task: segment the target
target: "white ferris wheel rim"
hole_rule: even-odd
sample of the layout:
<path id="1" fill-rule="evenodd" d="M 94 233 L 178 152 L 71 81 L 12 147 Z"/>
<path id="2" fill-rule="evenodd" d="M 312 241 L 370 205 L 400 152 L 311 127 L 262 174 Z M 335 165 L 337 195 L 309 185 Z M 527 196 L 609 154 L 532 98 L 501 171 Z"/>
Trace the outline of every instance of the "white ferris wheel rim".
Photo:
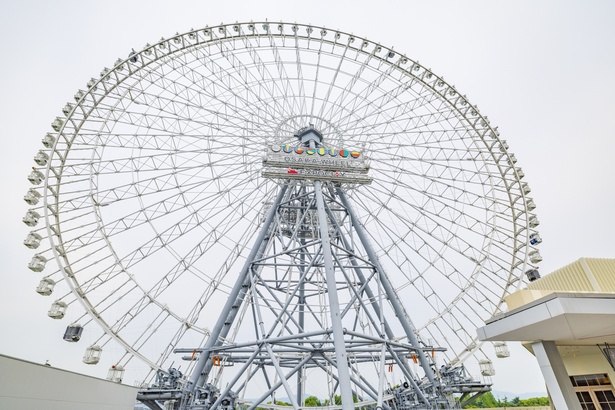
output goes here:
<path id="1" fill-rule="evenodd" d="M 267 146 L 290 143 L 298 129 L 313 124 L 333 147 L 361 150 L 370 158 L 373 184 L 349 192 L 378 253 L 404 301 L 423 299 L 409 310 L 420 334 L 452 349 L 449 360 L 461 362 L 479 349 L 472 326 L 502 309 L 503 297 L 520 286 L 533 249 L 528 242 L 533 229 L 529 190 L 514 156 L 486 118 L 448 83 L 427 68 L 389 48 L 348 33 L 303 24 L 252 22 L 223 25 L 177 34 L 119 60 L 79 92 L 53 125 L 53 142 L 47 145 L 41 206 L 46 226 L 35 230 L 50 240 L 49 248 L 39 254 L 57 261 L 59 269 L 47 276 L 66 283 L 71 290 L 62 299 L 80 302 L 91 319 L 104 329 L 96 344 L 118 341 L 127 351 L 118 363 L 138 357 L 153 369 L 164 367 L 175 346 L 207 336 L 208 322 L 201 319 L 230 284 L 224 280 L 249 249 L 262 210 L 275 193 L 276 184 L 259 176 L 261 151 Z M 192 288 L 202 286 L 182 310 L 164 297 L 175 287 Z M 163 350 L 155 352 L 152 340 L 164 333 Z M 147 275 L 159 268 L 163 270 L 153 279 Z"/>

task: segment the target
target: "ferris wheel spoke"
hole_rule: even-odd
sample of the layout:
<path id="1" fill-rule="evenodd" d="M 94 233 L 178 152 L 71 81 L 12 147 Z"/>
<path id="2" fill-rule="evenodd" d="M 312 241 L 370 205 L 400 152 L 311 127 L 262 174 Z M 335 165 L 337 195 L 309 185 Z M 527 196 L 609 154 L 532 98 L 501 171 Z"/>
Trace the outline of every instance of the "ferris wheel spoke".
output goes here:
<path id="1" fill-rule="evenodd" d="M 97 275 L 90 280 L 92 281 L 96 280 L 100 284 L 105 283 L 110 280 L 111 277 L 109 276 L 102 277 L 103 274 L 107 275 L 112 274 L 116 274 L 125 270 L 126 268 L 121 260 L 114 265 L 108 268 L 112 270 L 103 270 L 100 275 Z M 183 266 L 189 267 L 192 264 L 187 262 L 185 259 L 178 258 L 179 262 Z M 100 261 L 96 261 L 96 263 L 100 263 Z M 116 265 L 116 268 L 112 267 Z M 93 288 L 96 289 L 96 287 Z"/>
<path id="2" fill-rule="evenodd" d="M 467 293 L 472 290 L 473 284 L 469 284 L 457 297 L 448 304 L 446 308 L 440 308 L 440 313 L 432 318 L 423 327 L 428 327 L 435 323 L 439 323 L 441 318 L 449 314 L 453 318 L 457 318 L 466 317 L 469 323 L 473 321 L 470 317 L 474 318 L 474 320 L 482 320 L 486 314 L 490 314 L 495 306 L 489 302 L 494 296 L 497 296 L 495 292 L 490 296 L 484 295 L 480 299 L 476 294 L 471 296 L 472 303 L 469 303 L 467 299 Z M 460 329 L 459 332 L 463 331 L 469 336 L 474 337 L 464 326 L 460 326 L 464 329 Z M 486 304 L 480 303 L 485 302 Z"/>
<path id="3" fill-rule="evenodd" d="M 485 191 L 488 180 L 482 177 L 481 173 L 472 171 L 467 172 L 460 170 L 458 176 L 463 172 L 462 178 L 450 177 L 446 177 L 445 173 L 455 172 L 456 167 L 443 168 L 439 175 L 435 175 L 431 171 L 429 175 L 423 170 L 418 170 L 415 172 L 410 172 L 406 168 L 399 165 L 395 165 L 395 162 L 400 163 L 403 159 L 398 160 L 393 157 L 391 161 L 381 162 L 382 167 L 380 173 L 389 177 L 394 189 L 400 185 L 395 178 L 401 173 L 409 173 L 417 178 L 423 178 L 427 183 L 424 190 L 428 190 L 428 188 L 439 187 L 451 193 L 447 195 L 446 192 L 440 191 L 439 198 L 434 198 L 433 201 L 446 204 L 445 200 L 452 200 L 456 203 L 460 202 L 467 206 L 478 209 L 476 210 L 491 209 L 495 209 L 498 204 L 505 204 L 504 200 L 491 195 L 490 191 L 495 191 L 495 186 L 491 186 L 488 191 L 480 193 L 475 192 L 477 188 Z M 459 180 L 470 189 L 472 186 L 477 187 L 472 190 L 458 187 Z M 420 192 L 412 187 L 405 187 L 407 189 Z M 432 163 L 428 162 L 425 163 L 431 168 Z M 413 161 L 412 162 L 421 164 L 423 161 Z M 474 181 L 474 179 L 479 179 L 479 181 Z"/>
<path id="4" fill-rule="evenodd" d="M 171 312 L 164 305 L 156 303 L 149 293 L 144 293 L 142 297 L 129 308 L 124 315 L 118 317 L 115 322 L 111 327 L 111 331 L 117 334 L 121 333 L 133 323 L 141 320 L 139 315 L 147 315 L 149 323 L 148 328 L 149 335 L 143 334 L 139 336 L 134 342 L 134 344 L 140 343 L 143 345 L 155 334 L 158 329 L 166 323 L 171 317 L 180 323 L 180 327 L 173 337 L 177 340 L 181 339 L 181 336 L 189 329 L 184 318 L 175 315 Z M 197 326 L 192 323 L 189 327 L 204 334 L 208 331 Z M 151 308 L 154 304 L 159 310 L 153 321 L 151 318 L 152 310 Z M 121 297 L 115 301 L 121 301 Z"/>
<path id="5" fill-rule="evenodd" d="M 97 194 L 96 203 L 105 206 L 116 202 L 125 201 L 150 195 L 159 195 L 163 193 L 175 194 L 180 189 L 186 192 L 197 190 L 204 192 L 211 188 L 220 189 L 219 182 L 220 176 L 209 177 L 205 175 L 201 178 L 198 173 L 205 167 L 199 166 L 183 169 L 184 172 L 189 171 L 195 171 L 194 176 L 186 173 L 188 181 L 183 181 L 180 188 L 174 178 L 177 174 L 174 169 L 168 169 L 166 174 L 157 174 L 148 178 L 144 178 L 136 182 L 128 182 L 118 186 L 105 189 L 98 189 Z M 232 176 L 245 175 L 240 171 L 233 171 L 225 172 L 225 176 Z M 151 206 L 167 206 L 164 204 L 154 204 Z M 168 200 L 172 197 L 166 197 L 165 200 Z M 165 213 L 169 210 L 165 208 Z M 215 196 L 212 192 L 211 196 Z"/>
<path id="6" fill-rule="evenodd" d="M 389 80 L 396 69 L 393 65 L 380 70 L 377 68 L 382 68 L 380 64 L 380 67 L 376 68 L 371 67 L 370 74 L 375 75 L 369 82 L 365 81 L 364 88 L 355 92 L 352 99 L 352 104 L 349 108 L 343 101 L 351 94 L 348 92 L 342 92 L 340 96 L 338 106 L 345 107 L 346 115 L 342 116 L 343 112 L 339 111 L 330 113 L 331 118 L 339 118 L 339 123 L 345 125 L 345 128 L 350 129 L 354 128 L 349 124 L 352 113 L 357 118 L 361 118 L 368 112 L 368 108 L 376 108 L 368 113 L 372 116 L 378 116 L 383 107 L 387 107 L 394 98 L 405 90 L 399 87 L 383 94 L 379 87 L 385 80 Z M 369 64 L 372 54 L 366 58 L 365 64 Z M 399 105 L 394 109 L 399 110 Z M 356 83 L 352 83 L 353 88 Z M 364 69 L 367 67 L 360 67 Z"/>
<path id="7" fill-rule="evenodd" d="M 296 105 L 296 97 L 302 98 L 300 97 L 304 96 L 293 90 L 293 89 L 289 75 L 286 68 L 287 62 L 285 62 L 281 54 L 281 50 L 291 49 L 284 44 L 280 45 L 269 35 L 269 45 L 273 58 L 272 63 L 274 63 L 275 68 L 277 71 L 275 78 L 280 80 L 275 82 L 279 84 L 281 95 L 283 98 L 283 106 L 285 110 L 281 112 L 283 115 L 290 116 L 298 112 L 302 113 Z M 296 64 L 296 62 L 288 62 L 291 64 Z"/>
<path id="8" fill-rule="evenodd" d="M 329 81 L 329 86 L 326 91 L 323 101 L 332 101 L 332 94 L 334 90 L 337 85 L 338 78 L 340 74 L 342 65 L 345 60 L 347 49 L 343 49 L 342 54 L 334 56 L 332 54 L 331 57 L 335 57 L 335 60 L 338 60 L 335 66 L 332 66 L 333 71 L 332 76 Z M 322 104 L 317 117 L 324 118 L 324 113 L 327 107 L 327 104 Z"/>
<path id="9" fill-rule="evenodd" d="M 439 121 L 432 121 L 446 111 L 439 112 L 428 109 L 438 97 L 432 94 L 428 88 L 421 89 L 421 93 L 409 99 L 407 95 L 405 101 L 400 101 L 393 103 L 404 91 L 413 86 L 423 86 L 412 77 L 405 83 L 399 83 L 392 89 L 375 99 L 367 99 L 357 98 L 356 104 L 341 121 L 347 122 L 346 128 L 350 130 L 358 130 L 364 132 L 378 128 L 396 125 L 400 123 L 408 124 L 400 129 L 413 129 L 420 128 L 435 124 Z M 374 91 L 373 83 L 362 92 L 370 93 Z M 412 117 L 397 114 L 406 112 L 414 112 Z M 355 114 L 355 122 L 351 122 L 350 114 Z M 365 125 L 359 127 L 359 121 Z M 362 113 L 358 116 L 354 113 Z"/>
<path id="10" fill-rule="evenodd" d="M 437 296 L 437 292 L 427 283 L 423 283 L 421 288 L 418 290 L 423 294 L 428 295 L 426 299 L 429 301 L 432 294 L 438 302 L 430 303 L 432 309 L 436 312 L 443 309 L 443 306 L 456 306 L 458 305 L 454 302 L 458 302 L 467 290 L 467 289 L 473 285 L 473 283 L 469 283 L 464 289 L 461 289 L 461 292 L 458 297 L 454 299 L 452 304 L 445 303 Z M 485 313 L 483 311 L 482 315 L 475 311 L 474 306 L 486 306 L 478 303 L 468 307 L 468 311 L 474 310 L 477 318 L 484 317 Z M 445 309 L 442 314 L 435 316 L 429 323 L 439 320 L 441 316 L 447 312 Z M 425 286 L 431 290 L 429 292 L 425 292 Z M 463 314 L 462 312 L 458 312 L 458 314 Z M 415 281 L 410 282 L 415 284 Z M 487 309 L 487 314 L 489 311 Z"/>
<path id="11" fill-rule="evenodd" d="M 261 74 L 260 78 L 255 77 L 253 70 L 237 57 L 233 49 L 231 49 L 225 44 L 221 42 L 216 45 L 220 51 L 230 65 L 229 67 L 224 67 L 213 60 L 208 60 L 207 66 L 210 70 L 212 74 L 218 77 L 218 83 L 227 85 L 226 89 L 233 98 L 233 101 L 229 108 L 240 107 L 242 106 L 247 107 L 258 105 L 259 110 L 264 110 L 274 121 L 276 113 L 284 112 L 281 107 L 279 100 L 271 90 L 268 96 L 262 96 L 256 93 L 256 90 L 267 89 L 267 87 L 258 87 L 271 81 L 271 76 L 267 77 L 263 74 L 267 73 L 267 68 L 260 59 L 259 53 L 254 51 L 248 39 L 244 38 L 244 44 L 247 48 L 251 60 L 247 62 L 259 67 L 256 71 Z M 247 113 L 243 113 L 237 109 L 237 114 L 241 116 L 243 120 L 258 126 L 259 124 L 250 118 L 246 118 Z M 239 76 L 235 84 L 230 84 L 229 81 L 234 81 L 233 75 Z M 246 98 L 235 90 L 242 89 L 246 94 Z M 247 99 L 250 95 L 254 100 Z M 238 100 L 243 104 L 237 104 Z M 271 104 L 276 108 L 271 108 Z"/>
<path id="12" fill-rule="evenodd" d="M 158 134 L 165 133 L 171 133 L 176 135 L 189 134 L 200 132 L 204 135 L 219 133 L 219 130 L 223 129 L 228 133 L 232 130 L 239 130 L 250 129 L 243 125 L 245 119 L 241 118 L 237 118 L 224 112 L 212 110 L 208 115 L 217 115 L 219 119 L 225 119 L 214 127 L 210 127 L 205 118 L 201 118 L 197 113 L 189 113 L 182 116 L 182 110 L 175 109 L 174 107 L 166 107 L 164 103 L 166 99 L 162 96 L 156 96 L 156 100 L 161 100 L 159 113 L 153 115 L 147 111 L 143 112 L 131 111 L 127 108 L 120 114 L 113 114 L 114 118 L 108 119 L 114 123 L 114 128 L 104 129 L 93 129 L 92 132 L 108 133 L 110 134 L 117 133 L 116 127 L 135 127 L 148 130 L 148 134 L 154 133 Z M 115 110 L 111 107 L 106 110 L 99 108 L 110 113 L 115 113 Z M 195 111 L 201 107 L 190 107 Z M 169 97 L 167 101 L 173 101 Z M 190 118 L 191 115 L 196 118 Z M 188 109 L 184 106 L 184 110 Z M 190 124 L 189 129 L 187 124 Z"/>
<path id="13" fill-rule="evenodd" d="M 130 308 L 124 316 L 117 318 L 114 324 L 110 326 L 109 330 L 117 337 L 122 338 L 125 342 L 129 343 L 133 350 L 137 351 L 144 347 L 151 339 L 153 336 L 158 334 L 160 329 L 172 318 L 180 322 L 182 326 L 175 334 L 175 339 L 180 339 L 183 334 L 187 331 L 187 327 L 183 326 L 185 320 L 175 315 L 164 306 L 158 305 L 159 310 L 153 319 L 151 317 L 152 311 L 150 307 L 156 303 L 151 298 L 144 296 Z M 128 338 L 122 336 L 129 325 L 135 322 L 143 323 L 139 315 L 146 311 L 147 307 L 148 317 L 147 319 L 148 323 L 146 330 L 139 335 Z M 98 308 L 105 301 L 101 301 L 98 305 L 91 309 L 99 315 L 106 313 L 104 312 L 124 298 L 129 296 L 134 289 L 130 289 L 122 295 L 107 303 L 107 307 L 103 309 Z M 193 326 L 189 326 L 193 329 L 205 333 L 205 331 Z M 156 364 L 162 365 L 160 361 Z"/>
<path id="14" fill-rule="evenodd" d="M 178 263 L 168 271 L 164 278 L 159 281 L 149 292 L 154 297 L 158 297 L 169 287 L 178 276 L 186 272 L 196 273 L 191 270 L 191 269 L 194 264 L 208 252 L 210 248 L 217 244 L 214 240 L 207 243 L 201 243 L 189 252 L 185 256 L 178 260 Z M 223 271 L 219 270 L 217 277 L 212 278 L 201 272 L 199 275 L 206 279 L 204 285 L 211 286 L 217 289 L 225 275 L 228 273 L 228 265 L 226 265 L 226 269 Z M 229 250 L 231 255 L 236 254 L 237 248 L 233 248 Z M 237 259 L 230 259 L 231 262 Z M 249 233 L 247 237 L 252 237 Z"/>
<path id="15" fill-rule="evenodd" d="M 362 134 L 369 134 L 382 132 L 393 133 L 398 133 L 403 130 L 414 133 L 419 133 L 419 137 L 424 132 L 428 135 L 432 135 L 438 133 L 449 138 L 455 132 L 467 134 L 468 131 L 455 113 L 446 112 L 445 110 L 434 111 L 426 107 L 422 108 L 429 111 L 422 113 L 416 113 L 411 117 L 399 114 L 411 110 L 416 110 L 417 108 L 411 107 L 413 102 L 406 102 L 402 104 L 400 109 L 398 104 L 390 107 L 378 107 L 377 111 L 373 112 L 361 119 L 362 126 L 358 123 L 347 128 Z M 455 124 L 450 123 L 451 119 L 454 120 Z M 388 129 L 392 131 L 383 131 Z M 436 127 L 439 126 L 440 130 Z"/>
<path id="16" fill-rule="evenodd" d="M 148 82 L 148 87 L 158 83 L 158 93 L 154 94 L 149 98 L 162 98 L 163 106 L 168 107 L 180 102 L 193 109 L 195 116 L 185 117 L 191 119 L 205 113 L 212 114 L 221 114 L 237 120 L 249 121 L 249 117 L 235 105 L 231 105 L 228 100 L 223 98 L 233 96 L 232 86 L 228 83 L 232 78 L 233 71 L 219 65 L 214 60 L 208 60 L 206 64 L 196 68 L 184 63 L 173 67 L 174 74 L 173 79 L 169 79 L 167 73 L 159 73 L 153 70 L 147 73 L 150 77 L 142 79 Z M 216 77 L 216 87 L 211 89 L 202 86 L 210 82 L 209 76 Z M 189 51 L 194 57 L 194 61 L 203 60 L 205 56 L 196 54 L 194 50 Z M 170 95 L 175 98 L 165 98 L 169 93 L 163 92 L 169 88 L 178 90 Z M 146 106 L 155 106 L 153 103 Z"/>
<path id="17" fill-rule="evenodd" d="M 110 220 L 108 225 L 105 229 L 105 234 L 108 238 L 118 233 L 123 232 L 136 226 L 148 223 L 148 221 L 168 214 L 174 210 L 159 203 L 153 203 L 142 209 L 121 217 L 115 220 Z M 90 245 L 103 239 L 96 235 L 99 231 L 99 226 L 95 222 L 85 225 L 80 225 L 74 228 L 62 230 L 66 233 L 73 231 L 78 231 L 79 235 L 69 240 L 65 241 L 63 247 L 66 252 L 70 252 L 73 248 Z M 106 206 L 110 203 L 98 202 L 96 206 Z M 158 209 L 163 206 L 165 211 L 161 213 Z M 207 200 L 204 197 L 202 201 Z M 158 215 L 156 216 L 148 216 L 149 215 Z"/>
<path id="18" fill-rule="evenodd" d="M 296 93 L 299 98 L 299 105 L 297 111 L 301 113 L 307 113 L 307 99 L 306 86 L 303 69 L 304 64 L 302 60 L 302 56 L 299 50 L 300 48 L 300 43 L 299 38 L 295 35 L 295 65 L 297 72 L 297 93 Z"/>
<path id="19" fill-rule="evenodd" d="M 440 240 L 440 235 L 434 235 L 434 231 L 427 231 L 424 226 L 411 222 L 403 215 L 389 207 L 389 213 L 398 221 L 408 225 L 408 231 L 417 235 L 421 232 L 428 238 L 434 239 L 443 245 L 448 247 L 463 256 L 473 248 L 468 244 L 463 244 L 469 247 L 465 249 L 457 249 L 450 246 L 452 245 L 443 238 L 446 237 L 453 237 L 454 233 L 450 231 L 446 232 L 446 228 L 434 221 L 436 225 L 442 229 L 445 234 Z M 390 238 L 391 247 L 395 248 L 395 238 L 398 234 L 385 224 L 378 222 L 383 232 Z M 432 247 L 426 239 L 422 239 L 423 246 Z M 380 221 L 376 214 L 374 216 L 374 221 Z M 439 254 L 435 249 L 432 249 L 432 253 Z M 479 252 L 478 250 L 474 250 L 475 254 Z M 373 201 L 378 200 L 375 198 L 371 198 Z M 383 208 L 386 206 L 384 203 Z"/>
<path id="20" fill-rule="evenodd" d="M 189 85 L 182 85 L 168 80 L 162 73 L 158 78 L 150 80 L 157 82 L 156 89 L 143 90 L 132 97 L 135 103 L 130 106 L 134 108 L 145 107 L 148 108 L 140 112 L 130 112 L 126 106 L 124 113 L 132 120 L 122 122 L 156 130 L 155 126 L 161 124 L 160 131 L 175 130 L 179 135 L 188 134 L 206 129 L 205 135 L 213 134 L 214 130 L 223 127 L 235 129 L 241 129 L 246 128 L 243 124 L 251 119 L 244 113 L 230 106 L 228 102 L 221 98 L 225 95 L 217 96 L 209 93 L 205 90 L 195 93 L 190 92 Z M 218 123 L 214 129 L 206 119 L 214 115 L 226 121 Z M 200 76 L 202 81 L 205 73 L 194 73 L 195 76 Z M 165 113 L 167 117 L 160 117 L 158 113 Z M 152 113 L 151 108 L 156 108 L 157 114 Z M 177 125 L 176 127 L 169 127 L 174 121 Z M 231 89 L 226 89 L 226 93 L 232 93 Z M 194 81 L 193 86 L 201 86 Z M 121 101 L 121 93 L 117 98 Z M 173 94 L 172 89 L 177 89 Z"/>
<path id="21" fill-rule="evenodd" d="M 206 287 L 202 294 L 198 299 L 193 308 L 188 315 L 189 323 L 196 323 L 202 311 L 208 304 L 212 296 L 219 290 L 219 286 L 223 283 L 223 280 L 226 276 L 236 264 L 243 252 L 251 243 L 253 235 L 248 234 L 243 237 L 243 241 L 237 243 L 227 256 L 225 263 L 220 266 L 210 282 L 208 287 Z"/>
<path id="22" fill-rule="evenodd" d="M 338 123 L 345 129 L 349 129 L 344 117 L 341 116 L 343 111 L 347 109 L 349 113 L 354 113 L 359 102 L 361 94 L 354 91 L 354 88 L 360 81 L 363 82 L 362 78 L 368 68 L 373 57 L 373 53 L 365 55 L 355 71 L 349 79 L 345 87 L 340 92 L 331 106 L 330 118 L 336 118 Z M 352 97 L 348 107 L 344 102 L 348 97 Z"/>
<path id="23" fill-rule="evenodd" d="M 286 85 L 281 85 L 274 79 L 278 78 L 270 71 L 269 66 L 263 60 L 262 52 L 259 52 L 249 37 L 245 36 L 242 39 L 246 52 L 249 56 L 248 65 L 236 57 L 235 53 L 227 47 L 223 50 L 224 44 L 221 43 L 218 45 L 225 54 L 226 59 L 230 62 L 233 67 L 238 66 L 246 83 L 248 83 L 247 78 L 251 79 L 254 86 L 245 87 L 245 91 L 255 97 L 260 104 L 264 103 L 263 107 L 258 107 L 259 111 L 262 111 L 268 115 L 264 118 L 260 118 L 261 122 L 272 121 L 277 121 L 280 116 L 285 117 L 293 115 L 293 111 L 285 103 L 288 99 L 292 98 L 293 94 L 287 92 L 289 79 Z M 284 70 L 284 63 L 281 59 L 275 44 L 270 44 L 271 50 L 275 57 L 275 66 L 278 71 Z M 267 95 L 261 95 L 257 93 L 261 91 Z M 263 87 L 257 87 L 256 84 L 263 84 Z M 281 101 L 284 96 L 288 98 Z"/>
<path id="24" fill-rule="evenodd" d="M 432 203 L 432 209 L 428 210 L 423 206 L 417 206 L 408 202 L 401 198 L 397 199 L 402 205 L 414 208 L 416 212 L 431 220 L 431 222 L 437 225 L 438 223 L 438 219 L 442 221 L 449 221 L 450 216 L 442 217 L 441 213 L 445 211 L 451 211 L 455 210 L 448 204 L 443 201 L 434 200 L 429 202 Z M 476 226 L 484 225 L 484 222 L 474 217 L 457 210 L 458 215 L 456 219 L 453 217 L 451 222 L 447 222 L 447 225 L 453 223 L 453 224 L 461 222 L 460 217 L 464 217 L 466 223 L 461 226 L 466 226 L 466 229 L 470 229 L 474 230 Z M 397 211 L 389 207 L 385 204 L 383 204 L 382 212 L 383 211 L 394 213 L 397 218 L 401 218 L 405 221 L 407 217 L 401 214 Z M 371 200 L 377 200 L 374 195 Z M 429 235 L 433 235 L 433 232 L 429 232 Z M 438 204 L 438 208 L 434 207 Z M 427 216 L 429 215 L 433 215 L 433 217 Z M 486 235 L 486 231 L 482 233 Z M 413 223 L 410 220 L 409 223 Z"/>
<path id="25" fill-rule="evenodd" d="M 92 206 L 103 207 L 110 205 L 118 201 L 124 200 L 127 198 L 122 196 L 130 192 L 132 184 L 128 184 L 118 189 L 112 189 L 101 198 L 93 198 L 90 189 L 71 192 L 65 192 L 65 195 L 73 195 L 73 197 L 69 198 L 58 204 L 58 209 L 54 214 L 59 215 L 68 214 L 72 215 L 70 219 L 65 219 L 65 221 L 69 221 L 73 220 L 78 221 L 82 219 L 84 215 L 89 215 L 89 210 Z M 130 221 L 138 220 L 144 214 L 143 211 L 137 211 L 115 221 L 110 221 L 112 228 L 116 225 L 121 225 L 120 229 L 124 229 L 131 226 Z M 145 193 L 140 196 L 146 195 L 157 194 L 171 189 L 162 189 L 159 184 L 157 189 Z M 81 237 L 76 237 L 64 243 L 69 244 L 77 242 L 84 245 L 87 244 Z M 91 224 L 80 224 L 72 228 L 62 230 L 68 232 L 75 229 L 82 230 Z M 155 210 L 157 208 L 166 206 L 166 204 L 155 203 L 150 206 Z M 90 231 L 85 231 L 85 234 L 90 234 L 96 231 L 96 227 L 92 227 Z M 203 183 L 194 183 L 187 185 L 187 189 L 192 185 L 200 187 Z M 73 215 L 75 211 L 80 211 L 79 215 Z M 170 209 L 166 208 L 167 214 Z M 113 197 L 112 201 L 109 197 Z"/>
<path id="26" fill-rule="evenodd" d="M 167 246 L 184 234 L 203 224 L 209 224 L 204 217 L 197 217 L 194 213 L 186 216 L 176 224 L 162 232 L 155 238 L 143 244 L 138 246 L 135 250 L 123 257 L 121 261 L 125 264 L 127 268 L 137 263 L 153 253 Z M 243 206 L 241 203 L 233 203 L 230 198 L 228 200 L 218 197 L 215 204 L 208 204 L 210 209 L 216 209 L 217 206 L 223 206 L 227 208 L 227 213 L 239 209 Z M 213 225 L 209 234 L 210 240 L 214 242 L 224 237 L 224 230 L 219 231 Z M 251 191 L 245 194 L 247 199 L 251 195 Z M 243 219 L 243 214 L 239 214 L 238 220 Z M 223 226 L 224 221 L 217 226 Z"/>
<path id="27" fill-rule="evenodd" d="M 122 133 L 118 132 L 106 134 L 102 134 L 98 132 L 86 132 L 82 130 L 72 139 L 71 148 L 78 152 L 84 151 L 88 154 L 92 148 L 98 148 L 102 146 L 106 148 L 115 148 L 138 149 L 146 151 L 166 153 L 173 152 L 184 153 L 215 152 L 210 143 L 224 141 L 224 146 L 229 145 L 239 147 L 245 145 L 245 139 L 235 133 L 210 133 L 206 134 L 198 133 L 191 134 L 187 133 L 180 134 L 164 132 L 152 134 L 138 133 Z M 263 134 L 256 134 L 257 138 L 264 139 Z M 240 127 L 237 131 L 243 131 L 247 127 Z M 208 144 L 205 148 L 202 144 Z M 223 144 L 218 144 L 218 148 Z"/>
<path id="28" fill-rule="evenodd" d="M 393 117 L 396 113 L 389 113 L 383 110 L 379 115 L 374 118 L 368 117 L 361 120 L 368 125 L 352 127 L 347 128 L 360 135 L 375 135 L 374 142 L 378 141 L 379 134 L 388 134 L 405 135 L 404 131 L 412 133 L 416 135 L 418 140 L 424 135 L 430 136 L 438 133 L 449 138 L 454 132 L 464 132 L 457 127 L 450 125 L 447 118 L 443 118 L 438 114 L 431 113 L 410 118 L 406 118 L 401 116 Z M 442 129 L 434 132 L 433 128 L 440 125 Z M 405 140 L 406 145 L 416 142 L 411 140 Z"/>

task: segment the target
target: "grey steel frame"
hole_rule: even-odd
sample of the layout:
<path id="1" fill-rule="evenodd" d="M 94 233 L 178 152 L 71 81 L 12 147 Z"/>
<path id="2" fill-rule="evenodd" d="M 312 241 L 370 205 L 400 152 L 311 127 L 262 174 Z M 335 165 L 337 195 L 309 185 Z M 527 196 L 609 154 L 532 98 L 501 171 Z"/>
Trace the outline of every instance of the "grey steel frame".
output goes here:
<path id="1" fill-rule="evenodd" d="M 139 399 L 155 410 L 158 402 L 173 397 L 180 409 L 207 409 L 228 408 L 223 403 L 230 397 L 236 397 L 246 386 L 248 380 L 262 371 L 269 387 L 259 398 L 244 404 L 244 408 L 253 409 L 260 405 L 279 389 L 283 389 L 295 410 L 301 408 L 304 394 L 302 380 L 305 369 L 321 369 L 335 381 L 335 391 L 339 391 L 343 410 L 354 409 L 355 397 L 362 401 L 371 399 L 377 408 L 457 408 L 458 404 L 448 405 L 429 352 L 442 349 L 426 345 L 422 342 L 377 257 L 359 220 L 353 210 L 344 189 L 339 183 L 303 180 L 281 182 L 281 187 L 269 211 L 258 236 L 207 342 L 198 351 L 198 360 L 187 383 L 175 386 L 175 395 L 169 396 L 168 391 L 152 389 L 140 392 Z M 216 397 L 214 402 L 204 405 L 199 398 L 203 389 L 210 391 L 214 357 L 225 357 L 225 364 L 243 364 Z M 306 329 L 306 313 L 314 319 L 316 314 L 305 300 L 313 295 L 313 275 L 320 275 L 327 288 L 319 291 L 327 294 L 328 328 L 322 322 L 320 329 Z M 393 404 L 391 388 L 385 384 L 385 362 L 394 363 L 401 369 L 414 400 L 411 407 Z M 251 341 L 226 343 L 230 330 L 238 324 L 238 314 L 246 302 L 250 304 L 257 338 Z M 266 270 L 283 268 L 300 272 L 299 276 L 285 293 L 286 302 L 278 297 L 274 289 L 279 278 L 267 276 Z M 345 327 L 343 319 L 350 317 L 353 308 L 363 312 L 369 323 L 371 332 L 359 331 L 355 316 L 353 329 Z M 377 380 L 359 371 L 359 367 L 367 363 L 377 364 Z M 420 377 L 408 362 L 410 355 L 415 355 L 424 375 Z M 265 368 L 273 369 L 273 376 L 280 379 L 272 383 Z M 293 378 L 297 378 L 297 389 L 293 392 L 289 383 Z M 404 330 L 402 335 L 394 335 L 393 324 Z M 287 245 L 278 252 L 274 242 Z M 268 323 L 262 309 L 274 318 Z M 385 316 L 385 310 L 394 313 L 395 319 Z M 407 338 L 408 343 L 397 342 L 399 336 Z M 346 297 L 345 304 L 339 300 L 342 292 Z M 193 349 L 176 349 L 179 354 Z M 286 257 L 286 265 L 278 262 Z"/>

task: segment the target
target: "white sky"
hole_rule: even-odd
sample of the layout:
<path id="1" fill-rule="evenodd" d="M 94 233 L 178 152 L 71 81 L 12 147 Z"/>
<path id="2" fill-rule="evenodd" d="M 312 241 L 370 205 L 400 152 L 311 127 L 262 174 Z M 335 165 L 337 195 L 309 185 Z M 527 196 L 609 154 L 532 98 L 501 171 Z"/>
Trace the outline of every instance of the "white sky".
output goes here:
<path id="1" fill-rule="evenodd" d="M 581 257 L 615 257 L 615 189 L 615 139 L 612 122 L 615 117 L 615 1 L 423 1 L 251 1 L 215 2 L 179 1 L 34 1 L 0 0 L 0 62 L 0 116 L 4 148 L 0 154 L 0 168 L 4 182 L 0 212 L 0 249 L 2 285 L 0 289 L 0 353 L 42 363 L 48 359 L 52 365 L 104 377 L 107 369 L 86 367 L 81 361 L 85 345 L 67 343 L 61 340 L 67 322 L 51 320 L 45 315 L 52 300 L 34 293 L 41 276 L 26 269 L 33 253 L 21 244 L 29 229 L 20 221 L 28 207 L 22 199 L 30 184 L 26 179 L 42 138 L 67 101 L 94 76 L 130 51 L 187 29 L 238 21 L 263 20 L 309 23 L 354 33 L 389 46 L 428 67 L 451 83 L 497 125 L 524 170 L 538 209 L 543 275 Z M 494 389 L 516 393 L 544 391 L 544 383 L 533 357 L 515 345 L 510 359 L 497 359 Z"/>

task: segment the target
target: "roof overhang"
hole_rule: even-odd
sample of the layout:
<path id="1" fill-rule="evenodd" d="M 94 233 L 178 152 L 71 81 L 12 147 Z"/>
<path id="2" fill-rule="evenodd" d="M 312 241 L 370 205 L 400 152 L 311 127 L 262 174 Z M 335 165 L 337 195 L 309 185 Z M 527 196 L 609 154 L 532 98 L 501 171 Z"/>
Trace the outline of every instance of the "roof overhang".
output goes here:
<path id="1" fill-rule="evenodd" d="M 557 345 L 593 345 L 606 343 L 615 344 L 615 293 L 587 293 L 555 292 L 525 305 L 489 319 L 483 327 L 477 329 L 479 341 L 518 341 L 527 342 L 543 340 L 556 342 Z"/>

